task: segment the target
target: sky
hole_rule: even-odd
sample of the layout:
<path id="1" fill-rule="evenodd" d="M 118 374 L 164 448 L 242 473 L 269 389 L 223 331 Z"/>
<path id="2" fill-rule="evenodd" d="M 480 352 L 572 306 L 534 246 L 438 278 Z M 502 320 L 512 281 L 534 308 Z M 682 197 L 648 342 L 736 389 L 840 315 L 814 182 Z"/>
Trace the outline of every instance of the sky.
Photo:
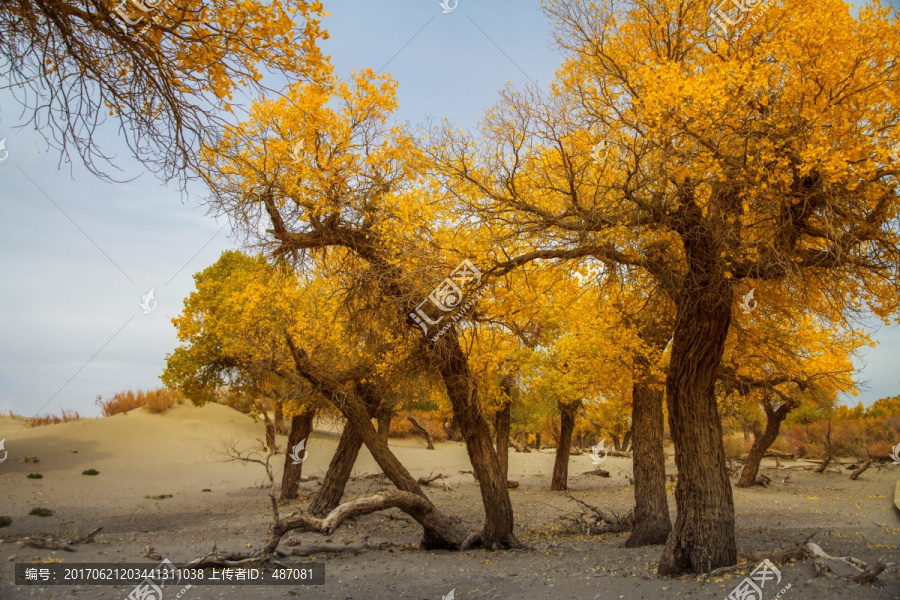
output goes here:
<path id="1" fill-rule="evenodd" d="M 113 129 L 101 131 L 98 139 L 117 156 L 115 163 L 136 180 L 124 184 L 100 181 L 79 164 L 61 164 L 59 154 L 49 149 L 37 131 L 21 126 L 28 119 L 10 93 L 0 90 L 0 139 L 6 139 L 7 158 L 0 163 L 0 411 L 30 416 L 74 409 L 86 417 L 100 414 L 94 399 L 127 389 L 158 388 L 166 356 L 178 344 L 171 319 L 181 311 L 184 299 L 193 289 L 192 275 L 215 262 L 222 251 L 239 247 L 226 223 L 207 216 L 198 201 L 204 191 L 194 187 L 186 200 L 175 185 L 163 185 L 131 157 Z M 398 82 L 399 118 L 413 124 L 446 117 L 465 129 L 474 127 L 505 85 L 550 84 L 561 57 L 551 42 L 549 25 L 536 0 L 459 0 L 454 10 L 444 13 L 438 0 L 382 0 L 378 2 L 325 2 L 331 15 L 323 22 L 332 37 L 322 44 L 340 77 L 365 67 L 390 72 Z M 867 384 L 857 400 L 869 404 L 878 398 L 899 393 L 900 327 L 876 330 L 875 337 L 881 344 L 856 361 Z M 146 303 L 140 306 L 152 288 L 154 297 Z"/>

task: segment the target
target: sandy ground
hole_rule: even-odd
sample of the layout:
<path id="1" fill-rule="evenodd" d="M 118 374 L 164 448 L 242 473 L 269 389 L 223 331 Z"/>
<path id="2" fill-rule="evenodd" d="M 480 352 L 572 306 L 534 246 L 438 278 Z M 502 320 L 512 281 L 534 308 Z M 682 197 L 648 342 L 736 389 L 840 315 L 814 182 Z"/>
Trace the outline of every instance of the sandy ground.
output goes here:
<path id="1" fill-rule="evenodd" d="M 186 562 L 211 550 L 245 551 L 262 543 L 270 517 L 264 474 L 259 466 L 226 462 L 222 445 L 234 440 L 242 448 L 253 447 L 263 428 L 232 409 L 216 405 L 198 408 L 183 404 L 161 415 L 138 412 L 24 430 L 21 421 L 0 416 L 0 439 L 6 439 L 7 460 L 0 464 L 0 514 L 13 518 L 11 526 L 0 529 L 3 539 L 51 532 L 72 539 L 102 525 L 96 543 L 76 546 L 76 552 L 38 550 L 13 542 L 0 543 L 0 599 L 126 599 L 134 586 L 14 586 L 14 563 L 142 562 L 151 567 L 159 562 L 138 556 L 148 546 L 175 563 Z M 518 552 L 431 552 L 416 549 L 421 528 L 397 509 L 352 520 L 327 540 L 354 544 L 369 535 L 369 543 L 384 546 L 356 555 L 325 555 L 293 560 L 325 563 L 325 586 L 195 586 L 181 594 L 181 600 L 300 598 L 353 600 L 404 599 L 441 600 L 453 589 L 457 599 L 592 599 L 725 598 L 747 574 L 746 570 L 707 580 L 697 577 L 657 578 L 654 573 L 662 548 L 624 549 L 625 535 L 590 536 L 563 532 L 563 517 L 579 509 L 562 494 L 548 491 L 553 454 L 510 452 L 510 477 L 522 484 L 510 493 L 516 511 L 517 535 L 532 549 Z M 786 484 L 772 464 L 763 464 L 776 482 L 771 488 L 734 489 L 739 555 L 794 545 L 810 536 L 832 555 L 851 555 L 870 563 L 882 555 L 899 564 L 900 514 L 892 505 L 892 496 L 900 465 L 867 471 L 857 482 L 836 471 L 821 475 L 796 469 Z M 418 439 L 390 440 L 393 449 L 415 477 L 439 472 L 451 475 L 449 491 L 439 486 L 428 489 L 433 502 L 475 531 L 483 519 L 479 493 L 471 475 L 458 472 L 471 469 L 463 445 L 445 442 L 429 452 Z M 889 566 L 875 586 L 860 586 L 843 579 L 817 578 L 809 560 L 780 565 L 782 580 L 775 589 L 765 588 L 764 599 L 769 600 L 790 583 L 782 599 L 900 599 L 900 569 Z M 572 456 L 570 466 L 571 494 L 593 505 L 624 514 L 633 503 L 633 491 L 624 473 L 631 473 L 631 459 L 609 458 L 602 466 L 613 474 L 611 478 L 579 474 L 593 468 L 589 456 Z M 312 435 L 303 473 L 323 476 L 340 433 L 325 427 Z M 376 479 L 358 479 L 348 484 L 346 499 L 391 487 Z M 355 477 L 379 471 L 371 456 L 363 449 L 355 468 Z M 302 484 L 303 496 L 294 506 L 301 509 L 318 487 L 315 481 Z M 326 541 L 318 534 L 293 535 L 307 545 Z M 49 518 L 28 515 L 35 506 L 55 511 Z M 181 588 L 167 588 L 163 600 L 174 599 Z M 95 477 L 81 475 L 86 468 L 100 471 Z M 39 457 L 40 463 L 24 463 L 24 457 Z M 27 479 L 27 473 L 42 473 L 43 479 Z M 165 494 L 173 497 L 157 500 L 146 498 Z"/>

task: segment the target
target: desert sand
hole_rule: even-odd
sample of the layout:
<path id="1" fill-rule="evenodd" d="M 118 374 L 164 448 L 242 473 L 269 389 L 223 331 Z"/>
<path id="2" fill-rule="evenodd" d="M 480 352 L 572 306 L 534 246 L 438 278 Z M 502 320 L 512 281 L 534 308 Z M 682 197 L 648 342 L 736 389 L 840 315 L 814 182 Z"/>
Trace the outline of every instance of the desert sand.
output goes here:
<path id="1" fill-rule="evenodd" d="M 263 426 L 227 407 L 179 405 L 160 415 L 139 409 L 123 415 L 31 428 L 18 419 L 0 416 L 0 439 L 6 439 L 7 460 L 0 464 L 0 514 L 13 518 L 10 526 L 0 529 L 0 599 L 126 599 L 133 586 L 14 586 L 14 563 L 145 562 L 151 567 L 160 561 L 140 556 L 149 547 L 160 556 L 181 564 L 212 550 L 246 551 L 263 543 L 270 518 L 266 476 L 261 466 L 228 462 L 223 449 L 228 442 L 245 449 L 258 448 Z M 726 598 L 750 569 L 712 577 L 656 578 L 654 571 L 662 548 L 624 549 L 625 534 L 587 535 L 564 532 L 564 517 L 579 510 L 564 494 L 548 491 L 553 454 L 510 452 L 510 477 L 522 485 L 510 493 L 516 510 L 517 534 L 532 549 L 514 552 L 434 552 L 418 550 L 420 526 L 396 509 L 358 517 L 326 539 L 338 543 L 358 543 L 366 539 L 372 548 L 357 555 L 332 554 L 286 560 L 325 563 L 327 584 L 319 586 L 193 586 L 179 597 L 184 600 L 296 598 L 441 600 L 452 590 L 459 599 L 591 599 Z M 881 556 L 900 564 L 900 512 L 892 504 L 900 466 L 883 465 L 850 482 L 846 470 L 836 468 L 823 475 L 795 468 L 788 483 L 768 459 L 762 466 L 775 482 L 770 488 L 734 489 L 739 555 L 790 547 L 812 537 L 827 553 L 874 562 Z M 437 443 L 436 450 L 426 450 L 422 439 L 390 440 L 392 449 L 416 478 L 438 472 L 449 475 L 449 490 L 438 484 L 425 489 L 435 503 L 474 530 L 481 522 L 480 494 L 472 478 L 464 446 L 458 443 Z M 895 565 L 883 571 L 876 586 L 860 586 L 845 579 L 816 576 L 811 559 L 780 565 L 782 579 L 778 588 L 763 595 L 767 600 L 791 582 L 782 599 L 900 599 L 900 572 Z M 633 503 L 630 459 L 609 457 L 602 465 L 613 475 L 607 479 L 583 473 L 594 468 L 588 455 L 570 457 L 570 494 L 586 502 L 623 515 Z M 337 443 L 340 425 L 322 422 L 309 441 L 303 474 L 323 476 Z M 380 470 L 363 448 L 345 495 L 345 500 L 392 487 L 378 478 L 362 478 Z M 75 552 L 34 549 L 14 540 L 23 536 L 50 533 L 72 540 L 102 526 L 94 543 L 74 546 Z M 301 484 L 301 499 L 282 508 L 283 513 L 302 509 L 317 489 L 317 480 Z M 326 541 L 322 535 L 306 533 L 292 535 L 283 542 L 314 544 Z M 28 515 L 37 506 L 54 511 L 48 518 Z M 179 589 L 167 589 L 165 599 L 174 598 Z M 89 468 L 100 472 L 95 477 L 81 474 Z M 675 519 L 675 499 L 670 495 L 670 511 Z M 41 473 L 42 479 L 27 479 L 28 473 Z M 277 456 L 277 479 L 284 457 Z M 670 455 L 667 472 L 676 471 Z M 785 468 L 806 463 L 785 461 Z"/>

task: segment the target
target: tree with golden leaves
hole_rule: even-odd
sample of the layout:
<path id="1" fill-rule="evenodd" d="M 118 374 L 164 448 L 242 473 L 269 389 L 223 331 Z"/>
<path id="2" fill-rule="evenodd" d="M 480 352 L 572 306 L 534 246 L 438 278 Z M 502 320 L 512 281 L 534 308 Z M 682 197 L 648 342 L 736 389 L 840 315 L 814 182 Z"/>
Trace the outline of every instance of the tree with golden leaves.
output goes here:
<path id="1" fill-rule="evenodd" d="M 863 6 L 855 17 L 844 2 L 800 0 L 769 7 L 748 29 L 721 36 L 707 4 L 660 0 L 598 1 L 558 0 L 544 4 L 566 58 L 550 93 L 507 90 L 486 117 L 477 141 L 441 126 L 430 132 L 429 154 L 442 181 L 510 250 L 510 268 L 535 260 L 595 258 L 635 268 L 650 276 L 676 308 L 666 384 L 666 401 L 679 478 L 676 494 L 678 515 L 659 564 L 659 574 L 698 572 L 737 564 L 733 499 L 725 461 L 715 386 L 733 315 L 741 302 L 736 292 L 764 280 L 814 313 L 835 320 L 869 309 L 886 320 L 898 304 L 900 252 L 898 248 L 898 167 L 890 155 L 900 135 L 900 25 L 889 9 Z M 757 297 L 761 311 L 767 299 Z"/>

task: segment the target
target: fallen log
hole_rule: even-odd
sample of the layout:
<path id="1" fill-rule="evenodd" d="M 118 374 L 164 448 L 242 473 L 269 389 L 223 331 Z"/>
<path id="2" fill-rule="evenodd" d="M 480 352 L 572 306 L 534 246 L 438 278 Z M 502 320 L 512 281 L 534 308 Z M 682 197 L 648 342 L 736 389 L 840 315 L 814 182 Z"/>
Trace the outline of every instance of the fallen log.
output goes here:
<path id="1" fill-rule="evenodd" d="M 786 453 L 770 449 L 765 452 L 763 456 L 766 457 L 772 457 L 780 459 L 790 460 L 795 458 L 795 455 L 791 453 Z M 748 458 L 749 455 L 745 455 L 738 459 L 745 462 Z"/>
<path id="2" fill-rule="evenodd" d="M 818 574 L 839 576 L 851 578 L 855 583 L 872 583 L 887 566 L 886 557 L 881 557 L 876 563 L 869 565 L 861 560 L 850 556 L 844 557 L 835 557 L 824 552 L 821 547 L 814 543 L 810 542 L 806 546 L 811 555 L 816 557 L 815 567 Z"/>
<path id="3" fill-rule="evenodd" d="M 584 472 L 581 474 L 591 475 L 595 475 L 603 477 L 610 477 L 610 472 L 600 468 L 598 468 L 593 470 Z"/>

